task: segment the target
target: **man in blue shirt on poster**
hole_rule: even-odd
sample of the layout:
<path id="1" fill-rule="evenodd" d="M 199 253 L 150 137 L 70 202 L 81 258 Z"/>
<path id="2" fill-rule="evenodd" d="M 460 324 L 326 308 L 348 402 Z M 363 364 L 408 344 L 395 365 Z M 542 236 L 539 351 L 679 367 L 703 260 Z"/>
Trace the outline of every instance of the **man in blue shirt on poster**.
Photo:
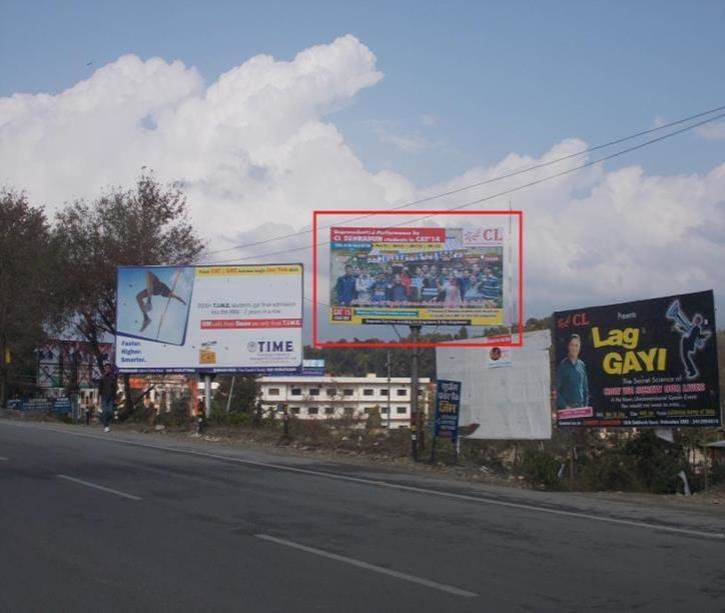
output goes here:
<path id="1" fill-rule="evenodd" d="M 581 337 L 577 334 L 572 334 L 567 345 L 567 355 L 558 366 L 556 374 L 556 383 L 557 405 L 559 409 L 563 409 L 589 406 L 589 398 L 588 379 L 585 364 L 579 358 L 581 347 Z"/>
<path id="2" fill-rule="evenodd" d="M 501 296 L 501 286 L 497 277 L 495 276 L 490 268 L 485 268 L 483 279 L 481 284 L 482 296 L 484 300 L 494 301 Z"/>
<path id="3" fill-rule="evenodd" d="M 338 278 L 335 287 L 337 299 L 337 303 L 340 305 L 350 305 L 356 296 L 356 279 L 352 272 L 352 267 L 349 265 L 345 265 L 345 275 Z"/>

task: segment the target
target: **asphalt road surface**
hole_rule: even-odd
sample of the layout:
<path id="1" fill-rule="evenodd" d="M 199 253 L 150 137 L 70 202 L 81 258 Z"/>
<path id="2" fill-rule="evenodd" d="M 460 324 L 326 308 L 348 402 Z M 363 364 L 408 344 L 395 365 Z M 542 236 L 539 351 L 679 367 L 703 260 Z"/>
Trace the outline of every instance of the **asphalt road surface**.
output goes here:
<path id="1" fill-rule="evenodd" d="M 389 471 L 154 436 L 114 432 L 104 435 L 99 429 L 0 421 L 0 611 L 277 611 L 281 612 L 570 611 L 725 611 L 725 517 L 623 504 L 568 494 L 549 494 L 475 486 Z"/>

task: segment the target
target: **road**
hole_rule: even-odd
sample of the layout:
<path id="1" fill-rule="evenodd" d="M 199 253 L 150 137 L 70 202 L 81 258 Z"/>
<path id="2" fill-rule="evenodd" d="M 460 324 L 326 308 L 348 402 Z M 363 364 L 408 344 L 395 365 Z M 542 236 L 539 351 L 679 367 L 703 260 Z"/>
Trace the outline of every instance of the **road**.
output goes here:
<path id="1" fill-rule="evenodd" d="M 391 471 L 153 436 L 114 432 L 104 435 L 99 429 L 0 421 L 0 611 L 361 611 L 581 611 L 589 608 L 604 611 L 722 611 L 725 607 L 725 518 L 607 502 L 569 494 L 550 494 L 476 486 Z"/>

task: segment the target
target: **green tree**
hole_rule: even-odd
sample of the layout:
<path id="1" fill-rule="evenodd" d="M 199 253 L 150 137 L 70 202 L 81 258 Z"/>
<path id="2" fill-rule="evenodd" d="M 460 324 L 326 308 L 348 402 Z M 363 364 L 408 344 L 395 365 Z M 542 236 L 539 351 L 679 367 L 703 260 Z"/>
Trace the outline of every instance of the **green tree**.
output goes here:
<path id="1" fill-rule="evenodd" d="M 68 205 L 57 215 L 55 232 L 63 246 L 64 279 L 69 289 L 64 306 L 68 324 L 94 348 L 99 364 L 102 358 L 99 345 L 105 335 L 115 335 L 116 303 L 116 267 L 122 265 L 179 264 L 193 262 L 203 250 L 204 244 L 189 221 L 186 197 L 178 188 L 161 186 L 151 172 L 144 171 L 132 189 L 113 188 L 94 201 L 78 200 Z M 125 376 L 126 413 L 133 412 L 130 387 Z"/>
<path id="2" fill-rule="evenodd" d="M 242 412 L 253 413 L 257 405 L 259 393 L 259 385 L 255 376 L 237 375 L 219 375 L 215 380 L 219 383 L 219 387 L 214 397 L 214 401 L 219 411 L 226 412 L 227 405 L 230 412 Z"/>
<path id="3" fill-rule="evenodd" d="M 27 387 L 34 378 L 34 352 L 44 337 L 44 326 L 52 317 L 52 307 L 54 300 L 55 245 L 52 240 L 49 225 L 43 209 L 30 206 L 26 195 L 7 188 L 0 188 L 0 405 L 5 407 L 9 388 Z"/>

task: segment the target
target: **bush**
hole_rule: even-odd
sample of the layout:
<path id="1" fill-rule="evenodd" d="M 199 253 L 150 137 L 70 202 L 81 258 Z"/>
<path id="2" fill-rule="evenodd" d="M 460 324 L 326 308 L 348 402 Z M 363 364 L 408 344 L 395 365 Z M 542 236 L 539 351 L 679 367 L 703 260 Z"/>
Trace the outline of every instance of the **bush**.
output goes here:
<path id="1" fill-rule="evenodd" d="M 578 483 L 582 489 L 597 491 L 605 490 L 622 491 L 636 491 L 642 489 L 634 469 L 631 457 L 625 454 L 621 448 L 613 447 L 595 451 L 593 457 L 583 457 L 580 461 L 578 471 Z"/>
<path id="2" fill-rule="evenodd" d="M 210 417 L 209 422 L 215 425 L 229 426 L 234 427 L 247 426 L 251 425 L 253 417 L 249 412 L 237 411 L 230 412 L 214 410 Z"/>
<path id="3" fill-rule="evenodd" d="M 630 463 L 642 489 L 652 493 L 676 493 L 682 488 L 681 481 L 677 475 L 682 470 L 689 472 L 686 460 L 681 446 L 669 443 L 658 438 L 653 431 L 647 430 L 638 433 L 624 445 L 624 454 L 629 457 Z"/>
<path id="4" fill-rule="evenodd" d="M 533 448 L 529 448 L 524 451 L 521 463 L 521 472 L 527 482 L 533 485 L 542 486 L 548 489 L 558 489 L 561 485 L 558 477 L 558 473 L 561 465 L 561 460 L 549 452 Z"/>
<path id="5" fill-rule="evenodd" d="M 365 422 L 365 428 L 369 430 L 379 430 L 382 426 L 382 422 L 380 409 L 377 405 L 371 409 Z"/>
<path id="6" fill-rule="evenodd" d="M 189 398 L 187 394 L 178 398 L 172 399 L 171 410 L 168 412 L 163 412 L 158 414 L 155 419 L 155 423 L 167 426 L 178 426 L 187 425 L 191 422 L 191 418 L 189 414 Z"/>

